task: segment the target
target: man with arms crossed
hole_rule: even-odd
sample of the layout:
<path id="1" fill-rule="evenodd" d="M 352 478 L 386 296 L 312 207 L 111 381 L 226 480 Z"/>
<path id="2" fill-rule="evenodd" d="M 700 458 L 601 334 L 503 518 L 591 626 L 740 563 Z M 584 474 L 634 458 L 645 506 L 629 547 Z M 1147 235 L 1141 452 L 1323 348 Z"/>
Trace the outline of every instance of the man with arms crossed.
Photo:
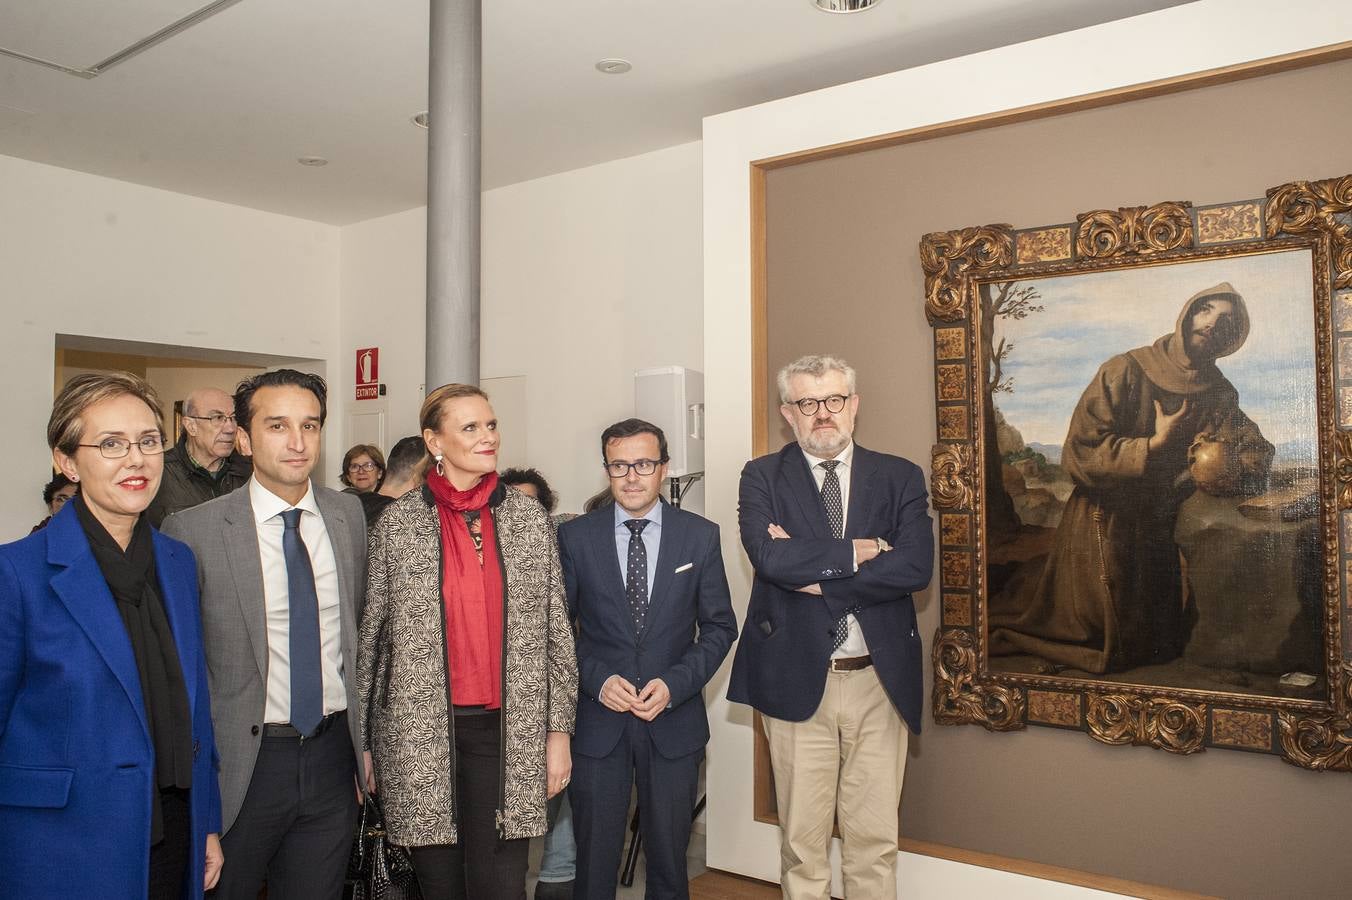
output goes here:
<path id="1" fill-rule="evenodd" d="M 895 898 L 899 808 L 909 728 L 920 732 L 923 654 L 911 594 L 929 584 L 933 563 L 933 538 L 922 469 L 903 458 L 867 450 L 851 440 L 859 402 L 853 369 L 835 356 L 805 356 L 779 371 L 780 408 L 798 442 L 747 464 L 740 479 L 739 535 L 756 573 L 747 615 L 734 663 L 728 697 L 761 711 L 769 743 L 782 836 L 781 883 L 785 899 L 829 898 L 831 872 L 828 857 L 833 821 L 838 821 L 843 843 L 842 866 L 847 899 Z"/>
<path id="2" fill-rule="evenodd" d="M 285 369 L 257 375 L 240 384 L 235 396 L 243 452 L 253 458 L 253 476 L 244 488 L 166 519 L 164 532 L 190 545 L 198 561 L 203 628 L 219 756 L 225 866 L 215 895 L 223 900 L 255 900 L 266 878 L 270 900 L 331 899 L 340 896 L 357 810 L 354 773 L 363 770 L 355 673 L 357 610 L 365 591 L 366 529 L 358 498 L 312 485 L 310 476 L 318 460 L 326 406 L 326 386 L 320 377 Z"/>
<path id="3" fill-rule="evenodd" d="M 573 895 L 584 900 L 610 900 L 614 897 L 632 784 L 637 780 L 640 825 L 647 863 L 646 898 L 660 900 L 689 897 L 685 860 L 698 786 L 698 774 L 709 732 L 702 690 L 725 657 L 737 634 L 716 524 L 664 502 L 659 493 L 667 472 L 668 448 L 660 427 L 630 418 L 607 428 L 600 439 L 614 502 L 559 527 L 560 555 L 571 614 L 578 625 L 577 650 L 580 683 L 570 796 L 577 842 L 577 869 Z"/>

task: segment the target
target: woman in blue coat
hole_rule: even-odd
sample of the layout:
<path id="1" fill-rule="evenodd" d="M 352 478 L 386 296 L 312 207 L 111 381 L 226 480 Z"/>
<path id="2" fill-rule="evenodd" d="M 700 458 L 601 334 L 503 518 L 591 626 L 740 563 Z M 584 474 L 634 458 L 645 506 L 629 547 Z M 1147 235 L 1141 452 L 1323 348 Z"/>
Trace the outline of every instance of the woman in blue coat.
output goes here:
<path id="1" fill-rule="evenodd" d="M 77 375 L 58 394 L 47 429 L 55 465 L 81 488 L 78 495 L 54 516 L 46 529 L 0 548 L 0 897 L 67 898 L 198 898 L 214 884 L 221 868 L 219 794 L 199 615 L 196 566 L 189 548 L 156 532 L 142 516 L 160 483 L 164 442 L 159 402 L 150 386 L 134 375 Z"/>

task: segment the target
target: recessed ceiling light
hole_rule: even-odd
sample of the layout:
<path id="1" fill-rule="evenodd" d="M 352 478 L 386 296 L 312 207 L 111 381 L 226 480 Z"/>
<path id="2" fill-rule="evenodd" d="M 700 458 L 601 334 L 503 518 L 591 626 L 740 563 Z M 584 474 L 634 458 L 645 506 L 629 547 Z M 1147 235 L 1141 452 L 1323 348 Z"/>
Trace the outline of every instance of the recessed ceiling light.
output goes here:
<path id="1" fill-rule="evenodd" d="M 304 166 L 315 167 L 321 167 L 327 165 L 329 161 L 325 158 L 317 156 L 302 156 L 297 159 L 298 163 Z"/>
<path id="2" fill-rule="evenodd" d="M 632 65 L 629 61 L 618 58 L 607 58 L 599 61 L 595 64 L 595 68 L 602 73 L 607 74 L 615 75 L 627 73 L 632 69 Z"/>
<path id="3" fill-rule="evenodd" d="M 882 0 L 814 0 L 816 7 L 823 12 L 834 13 L 853 13 L 867 10 L 877 5 Z"/>
<path id="4" fill-rule="evenodd" d="M 422 111 L 411 117 L 411 121 L 414 125 L 424 129 L 428 129 L 430 118 L 429 111 Z"/>

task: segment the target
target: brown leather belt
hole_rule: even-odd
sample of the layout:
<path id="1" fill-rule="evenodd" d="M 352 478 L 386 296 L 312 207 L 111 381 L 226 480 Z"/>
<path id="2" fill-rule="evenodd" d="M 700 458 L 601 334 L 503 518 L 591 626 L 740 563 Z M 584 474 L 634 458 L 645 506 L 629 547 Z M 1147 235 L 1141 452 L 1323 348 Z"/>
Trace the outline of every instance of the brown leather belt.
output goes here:
<path id="1" fill-rule="evenodd" d="M 853 671 L 861 670 L 872 665 L 871 654 L 858 657 L 840 658 L 832 658 L 829 663 L 829 670 L 834 672 Z"/>
<path id="2" fill-rule="evenodd" d="M 295 727 L 288 723 L 265 723 L 263 730 L 263 736 L 271 738 L 291 738 L 303 740 L 312 740 L 319 737 L 325 732 L 341 717 L 345 716 L 346 710 L 340 710 L 323 718 L 312 734 L 303 736 Z"/>

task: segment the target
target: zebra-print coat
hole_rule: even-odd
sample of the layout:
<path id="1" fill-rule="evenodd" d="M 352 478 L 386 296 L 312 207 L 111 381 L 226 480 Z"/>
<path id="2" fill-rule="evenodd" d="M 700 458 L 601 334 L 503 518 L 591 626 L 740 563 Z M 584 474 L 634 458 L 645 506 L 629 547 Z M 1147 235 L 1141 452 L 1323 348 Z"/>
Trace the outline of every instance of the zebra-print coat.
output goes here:
<path id="1" fill-rule="evenodd" d="M 448 703 L 449 693 L 441 583 L 442 561 L 438 512 L 427 488 L 409 492 L 385 508 L 369 530 L 368 588 L 359 632 L 358 687 L 366 703 L 365 749 L 371 750 L 389 841 L 406 847 L 458 842 Z M 546 731 L 573 732 L 578 684 L 574 640 L 569 626 L 555 533 L 543 508 L 531 497 L 500 485 L 490 500 L 499 552 L 506 571 L 505 682 L 502 690 L 504 735 L 500 820 L 502 838 L 536 837 L 546 831 Z"/>

